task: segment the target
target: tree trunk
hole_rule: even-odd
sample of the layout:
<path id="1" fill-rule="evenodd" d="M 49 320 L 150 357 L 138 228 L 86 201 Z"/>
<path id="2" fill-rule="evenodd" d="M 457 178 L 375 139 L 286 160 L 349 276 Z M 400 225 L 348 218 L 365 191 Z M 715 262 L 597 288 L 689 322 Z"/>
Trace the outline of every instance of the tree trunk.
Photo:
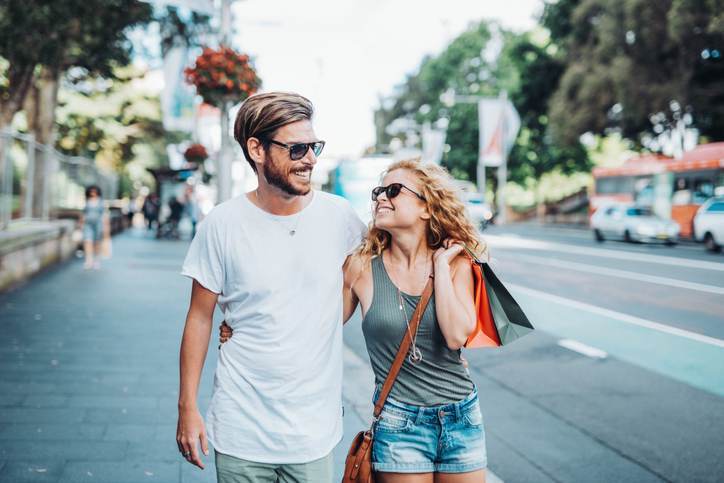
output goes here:
<path id="1" fill-rule="evenodd" d="M 0 98 L 0 131 L 10 125 L 15 115 L 22 107 L 32 83 L 34 71 L 34 66 L 24 66 L 19 69 L 10 65 L 7 75 L 8 79 L 8 89 L 6 95 Z"/>
<path id="2" fill-rule="evenodd" d="M 57 171 L 57 160 L 54 155 L 55 135 L 55 110 L 57 105 L 60 76 L 59 70 L 43 67 L 36 83 L 31 88 L 26 100 L 25 110 L 27 115 L 28 131 L 34 135 L 36 142 L 47 147 L 36 151 L 34 180 L 32 180 L 33 186 L 32 217 L 45 218 L 49 216 L 52 174 Z"/>

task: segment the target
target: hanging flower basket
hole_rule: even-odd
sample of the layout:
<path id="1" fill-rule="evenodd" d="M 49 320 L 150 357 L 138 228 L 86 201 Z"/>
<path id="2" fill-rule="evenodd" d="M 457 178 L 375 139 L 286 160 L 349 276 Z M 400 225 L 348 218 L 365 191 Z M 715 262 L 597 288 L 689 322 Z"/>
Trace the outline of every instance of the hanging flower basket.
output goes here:
<path id="1" fill-rule="evenodd" d="M 234 102 L 241 102 L 257 91 L 261 86 L 261 80 L 252 66 L 248 55 L 238 53 L 231 48 L 222 46 L 218 49 L 204 48 L 203 53 L 197 58 L 193 67 L 189 67 L 184 70 L 187 82 L 195 86 L 198 94 L 203 98 L 204 102 L 217 107 L 221 107 L 225 101 Z"/>
<path id="2" fill-rule="evenodd" d="M 208 158 L 208 153 L 205 147 L 201 144 L 196 143 L 189 146 L 184 152 L 184 157 L 187 162 L 192 163 L 201 163 Z"/>

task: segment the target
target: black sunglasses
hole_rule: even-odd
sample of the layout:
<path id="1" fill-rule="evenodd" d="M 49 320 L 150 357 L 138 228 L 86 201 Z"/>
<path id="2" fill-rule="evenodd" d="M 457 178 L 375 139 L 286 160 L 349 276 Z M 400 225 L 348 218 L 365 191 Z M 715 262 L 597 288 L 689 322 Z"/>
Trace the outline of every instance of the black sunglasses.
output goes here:
<path id="1" fill-rule="evenodd" d="M 424 197 L 420 194 L 409 188 L 401 183 L 392 183 L 387 186 L 379 186 L 375 187 L 372 191 L 372 200 L 377 202 L 378 196 L 385 192 L 388 199 L 392 199 L 398 196 L 403 188 L 411 192 L 421 200 L 426 201 Z"/>
<path id="2" fill-rule="evenodd" d="M 320 141 L 309 143 L 295 143 L 290 145 L 270 139 L 268 142 L 284 148 L 288 150 L 291 160 L 298 160 L 303 158 L 307 153 L 311 147 L 316 157 L 320 155 L 325 145 L 325 141 Z"/>

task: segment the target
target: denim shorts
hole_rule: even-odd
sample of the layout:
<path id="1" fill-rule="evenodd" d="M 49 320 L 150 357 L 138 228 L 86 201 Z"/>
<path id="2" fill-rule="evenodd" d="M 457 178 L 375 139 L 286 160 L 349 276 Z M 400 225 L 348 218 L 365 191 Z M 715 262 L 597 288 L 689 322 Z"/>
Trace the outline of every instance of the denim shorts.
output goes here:
<path id="1" fill-rule="evenodd" d="M 487 468 L 487 457 L 483 421 L 478 399 L 477 388 L 468 396 L 460 402 L 436 406 L 415 406 L 399 402 L 389 397 L 384 405 L 380 420 L 376 423 L 372 451 L 373 466 L 376 471 L 400 473 L 461 473 L 474 471 Z M 374 402 L 379 396 L 379 386 L 374 394 Z"/>

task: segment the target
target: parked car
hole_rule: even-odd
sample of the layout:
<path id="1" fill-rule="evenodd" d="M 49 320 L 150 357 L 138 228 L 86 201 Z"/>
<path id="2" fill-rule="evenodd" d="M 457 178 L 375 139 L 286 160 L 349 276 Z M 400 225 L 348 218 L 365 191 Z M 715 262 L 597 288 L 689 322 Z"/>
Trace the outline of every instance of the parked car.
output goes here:
<path id="1" fill-rule="evenodd" d="M 693 220 L 695 240 L 703 242 L 707 250 L 714 252 L 721 251 L 724 240 L 724 197 L 718 197 L 710 199 L 699 208 Z"/>
<path id="2" fill-rule="evenodd" d="M 493 210 L 489 204 L 484 201 L 482 194 L 475 192 L 463 192 L 464 201 L 468 215 L 475 226 L 482 230 L 490 223 L 492 223 L 494 216 Z"/>
<path id="3" fill-rule="evenodd" d="M 655 215 L 650 208 L 624 204 L 614 204 L 600 207 L 591 218 L 591 226 L 595 239 L 600 242 L 612 238 L 621 239 L 628 242 L 640 242 L 647 243 L 662 242 L 673 246 L 678 240 L 680 228 L 674 221 L 665 219 Z"/>

